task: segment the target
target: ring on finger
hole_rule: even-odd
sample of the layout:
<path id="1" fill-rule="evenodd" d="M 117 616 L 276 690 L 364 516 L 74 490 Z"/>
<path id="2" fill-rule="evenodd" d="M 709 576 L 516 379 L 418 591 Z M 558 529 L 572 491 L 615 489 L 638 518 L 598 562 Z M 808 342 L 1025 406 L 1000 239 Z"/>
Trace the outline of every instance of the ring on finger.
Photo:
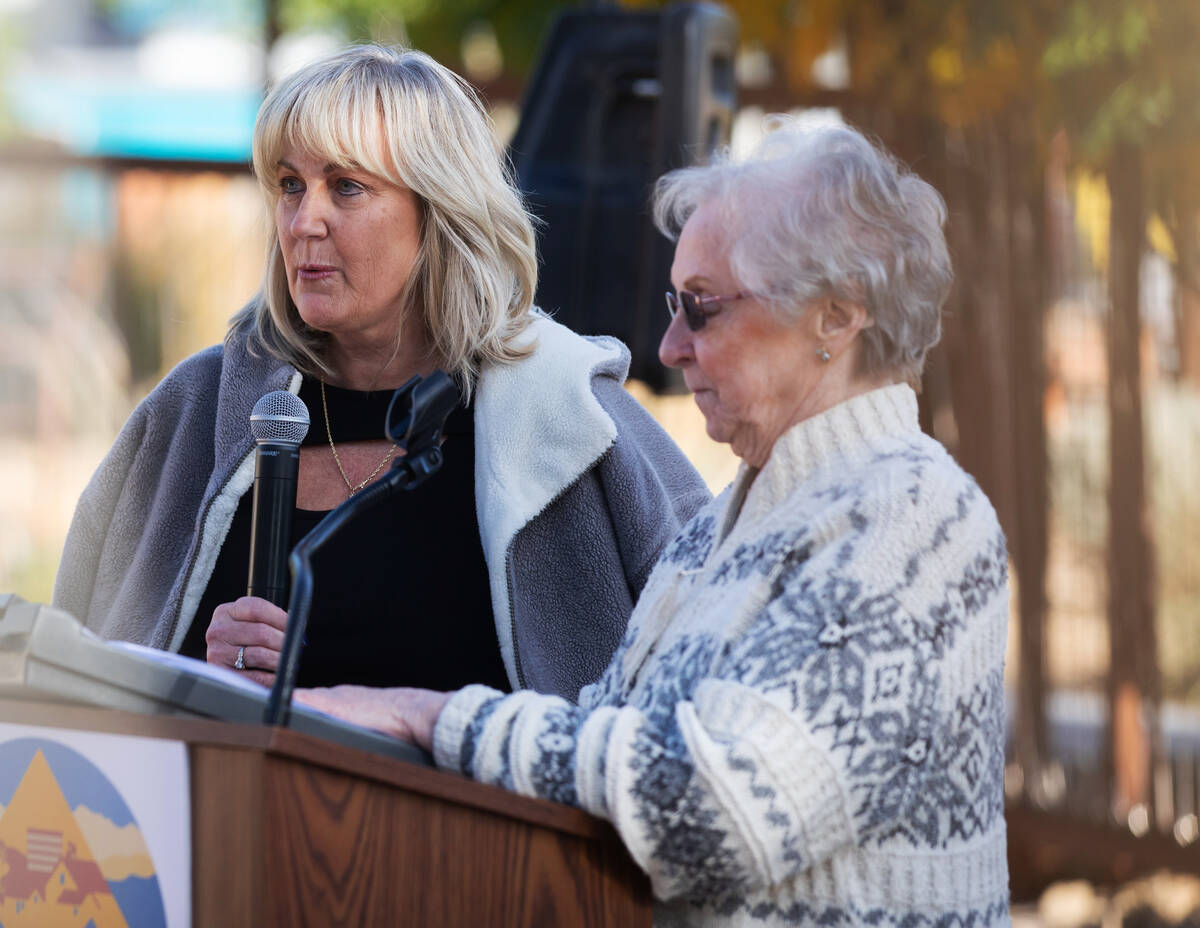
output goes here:
<path id="1" fill-rule="evenodd" d="M 234 669 L 239 670 L 246 670 L 245 657 L 246 646 L 239 646 L 236 659 L 233 665 Z"/>

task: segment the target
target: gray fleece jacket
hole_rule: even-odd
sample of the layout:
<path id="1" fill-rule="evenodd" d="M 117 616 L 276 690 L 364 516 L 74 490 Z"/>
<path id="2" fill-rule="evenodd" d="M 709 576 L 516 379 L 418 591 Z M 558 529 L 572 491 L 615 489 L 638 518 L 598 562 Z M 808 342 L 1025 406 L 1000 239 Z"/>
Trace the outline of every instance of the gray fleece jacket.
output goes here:
<path id="1" fill-rule="evenodd" d="M 630 355 L 616 339 L 581 337 L 540 314 L 524 333 L 537 349 L 521 363 L 490 366 L 481 372 L 475 393 L 476 505 L 500 649 L 511 684 L 575 699 L 581 686 L 598 678 L 619 642 L 633 605 L 663 547 L 710 497 L 698 474 L 675 445 L 622 386 Z M 177 651 L 195 615 L 241 496 L 253 485 L 254 455 L 248 420 L 253 404 L 267 391 L 300 388 L 301 376 L 292 366 L 271 358 L 252 356 L 239 338 L 183 360 L 134 411 L 81 497 L 67 538 L 55 585 L 54 602 L 103 636 Z"/>

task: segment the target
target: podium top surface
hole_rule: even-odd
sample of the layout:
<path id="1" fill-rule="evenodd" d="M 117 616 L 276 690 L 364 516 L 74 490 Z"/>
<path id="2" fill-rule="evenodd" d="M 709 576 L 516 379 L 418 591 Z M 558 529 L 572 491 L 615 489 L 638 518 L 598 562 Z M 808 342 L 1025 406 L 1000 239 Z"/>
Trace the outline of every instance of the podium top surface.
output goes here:
<path id="1" fill-rule="evenodd" d="M 578 809 L 553 802 L 521 796 L 499 788 L 475 782 L 454 774 L 353 748 L 293 730 L 267 726 L 133 713 L 79 705 L 0 698 L 0 720 L 11 723 L 174 740 L 194 745 L 213 745 L 257 751 L 385 784 L 414 793 L 586 838 L 618 840 L 611 825 Z"/>

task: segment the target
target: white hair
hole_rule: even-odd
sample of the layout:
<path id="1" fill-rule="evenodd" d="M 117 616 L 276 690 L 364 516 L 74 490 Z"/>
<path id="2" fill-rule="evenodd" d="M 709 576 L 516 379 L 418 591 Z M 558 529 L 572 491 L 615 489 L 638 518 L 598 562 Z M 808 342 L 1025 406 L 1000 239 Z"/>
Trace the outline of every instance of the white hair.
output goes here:
<path id="1" fill-rule="evenodd" d="M 677 170 L 662 177 L 655 186 L 654 213 L 658 228 L 673 239 L 700 205 L 714 206 L 723 218 L 730 267 L 741 288 L 753 293 L 786 318 L 795 319 L 813 299 L 828 297 L 862 304 L 875 324 L 862 330 L 861 370 L 868 374 L 886 374 L 912 382 L 919 380 L 927 352 L 941 337 L 941 311 L 954 276 L 943 231 L 947 213 L 943 199 L 929 184 L 904 169 L 894 158 L 851 127 L 833 125 L 801 126 L 791 117 L 773 117 L 774 127 L 746 160 L 733 161 L 727 153 L 708 165 Z"/>
<path id="2" fill-rule="evenodd" d="M 402 312 L 419 311 L 436 348 L 464 390 L 468 391 L 482 363 L 514 361 L 533 349 L 514 343 L 530 322 L 537 277 L 536 247 L 532 221 L 493 140 L 487 115 L 474 92 L 461 78 L 421 52 L 368 45 L 352 47 L 303 67 L 280 83 L 262 103 L 254 129 L 253 167 L 272 210 L 280 194 L 274 178 L 285 148 L 297 147 L 338 166 L 364 170 L 394 185 L 410 188 L 421 205 L 422 223 L 420 251 L 402 297 Z M 272 224 L 262 293 L 232 319 L 231 334 L 250 324 L 254 342 L 309 374 L 328 375 L 327 336 L 305 325 L 291 299 L 278 236 Z"/>

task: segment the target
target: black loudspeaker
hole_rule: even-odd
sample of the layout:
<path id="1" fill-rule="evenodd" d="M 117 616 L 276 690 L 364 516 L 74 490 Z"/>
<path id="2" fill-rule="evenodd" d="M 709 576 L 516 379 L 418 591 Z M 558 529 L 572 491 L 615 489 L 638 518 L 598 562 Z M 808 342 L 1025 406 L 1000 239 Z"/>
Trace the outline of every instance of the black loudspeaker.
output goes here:
<path id="1" fill-rule="evenodd" d="M 736 96 L 733 69 L 737 38 L 736 19 L 722 7 L 707 3 L 679 3 L 654 11 L 603 8 L 566 11 L 554 22 L 531 81 L 510 151 L 517 179 L 531 209 L 544 223 L 539 232 L 540 275 L 537 302 L 557 319 L 582 334 L 612 334 L 632 349 L 631 375 L 659 390 L 678 388 L 680 380 L 658 362 L 657 347 L 668 321 L 663 295 L 668 288 L 673 244 L 655 230 L 648 205 L 654 181 L 669 169 L 705 162 L 715 149 L 728 145 Z"/>

